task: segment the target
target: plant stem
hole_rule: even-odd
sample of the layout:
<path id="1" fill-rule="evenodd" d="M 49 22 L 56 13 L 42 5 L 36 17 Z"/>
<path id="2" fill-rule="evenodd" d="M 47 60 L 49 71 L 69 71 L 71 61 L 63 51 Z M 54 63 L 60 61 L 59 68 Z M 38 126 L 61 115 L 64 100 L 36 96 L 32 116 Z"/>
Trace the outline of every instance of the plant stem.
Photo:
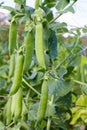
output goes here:
<path id="1" fill-rule="evenodd" d="M 84 82 L 84 70 L 83 66 L 80 66 L 80 70 L 81 76 L 81 81 Z"/>
<path id="2" fill-rule="evenodd" d="M 51 121 L 51 117 L 49 117 L 47 121 L 47 130 L 50 130 Z"/>
<path id="3" fill-rule="evenodd" d="M 68 59 L 73 52 L 77 45 L 79 41 L 79 36 L 77 36 L 76 44 L 75 45 L 71 51 L 65 58 L 59 65 L 57 65 L 55 69 L 59 69 L 62 64 Z"/>
<path id="4" fill-rule="evenodd" d="M 37 94 L 40 96 L 42 95 L 35 89 L 23 78 L 23 80 L 22 81 L 32 90 Z"/>
<path id="5" fill-rule="evenodd" d="M 50 130 L 51 122 L 51 117 L 48 117 L 47 124 L 47 130 Z M 54 95 L 52 95 L 50 103 L 51 106 L 52 104 L 54 99 Z"/>
<path id="6" fill-rule="evenodd" d="M 71 79 L 74 80 L 72 81 L 78 84 L 87 86 L 87 84 L 83 82 L 76 80 Z"/>
<path id="7" fill-rule="evenodd" d="M 15 122 L 14 121 L 10 123 L 6 128 L 8 130 L 10 126 L 11 127 Z"/>
<path id="8" fill-rule="evenodd" d="M 39 8 L 39 4 L 40 6 L 42 4 L 42 0 L 36 0 L 35 3 L 35 10 Z"/>
<path id="9" fill-rule="evenodd" d="M 54 22 L 63 14 L 67 12 L 67 10 L 69 7 L 74 5 L 75 1 L 73 3 L 68 6 L 64 8 L 62 12 L 60 12 L 60 14 L 50 21 L 49 24 L 53 23 Z"/>

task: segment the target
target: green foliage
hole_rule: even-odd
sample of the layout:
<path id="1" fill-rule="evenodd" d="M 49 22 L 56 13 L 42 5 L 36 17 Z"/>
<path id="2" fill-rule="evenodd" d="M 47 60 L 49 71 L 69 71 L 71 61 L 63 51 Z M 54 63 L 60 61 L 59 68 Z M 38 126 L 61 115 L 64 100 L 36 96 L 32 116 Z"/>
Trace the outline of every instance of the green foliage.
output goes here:
<path id="1" fill-rule="evenodd" d="M 70 12 L 74 13 L 74 10 L 72 6 L 76 1 L 64 0 L 53 0 L 55 1 L 50 0 L 38 1 L 37 9 L 35 8 L 25 6 L 27 5 L 25 0 L 18 1 L 20 0 L 14 0 L 15 3 L 20 5 L 20 8 L 16 9 L 11 7 L 3 6 L 2 7 L 10 11 L 10 16 L 9 20 L 10 22 L 15 19 L 18 28 L 17 31 L 17 39 L 14 41 L 17 42 L 17 46 L 14 49 L 15 63 L 13 67 L 13 73 L 10 77 L 9 74 L 10 68 L 9 70 L 11 56 L 8 51 L 8 44 L 9 44 L 7 39 L 3 40 L 3 33 L 0 37 L 0 130 L 8 129 L 11 130 L 46 130 L 44 129 L 51 130 L 72 130 L 75 125 L 87 124 L 87 84 L 86 86 L 87 78 L 87 58 L 85 54 L 85 48 L 81 45 L 80 36 L 81 35 L 80 31 L 87 33 L 86 25 L 82 30 L 78 29 L 79 28 L 69 30 L 67 27 L 67 23 L 59 23 L 55 21 L 63 14 L 70 11 Z M 26 48 L 24 39 L 29 38 L 27 34 L 32 30 L 31 37 L 36 40 L 37 43 L 39 43 L 37 47 L 33 46 L 32 40 L 30 41 L 32 49 L 31 50 L 32 55 L 27 56 L 27 61 L 31 60 L 30 61 L 25 72 L 20 75 L 18 69 L 22 69 L 19 71 L 23 72 L 24 63 L 22 63 L 22 67 L 19 62 L 19 67 L 16 67 L 18 62 L 17 58 L 17 54 L 21 54 L 25 61 L 26 53 L 26 49 L 30 55 L 30 49 Z M 12 90 L 13 81 L 15 74 L 17 81 L 19 82 L 17 87 L 17 91 L 15 95 L 14 94 L 9 96 L 9 92 Z M 73 37 L 66 38 L 62 35 L 66 33 L 73 34 Z M 53 13 L 52 8 L 56 8 L 58 16 L 55 18 Z M 38 34 L 36 35 L 36 26 L 40 24 L 43 29 L 37 30 Z M 4 27 L 0 27 L 0 33 L 4 31 L 7 36 L 7 31 Z M 43 53 L 44 55 L 44 59 L 46 67 L 43 66 L 41 60 L 43 60 Z M 19 30 L 20 26 L 24 27 L 20 35 Z M 41 43 L 43 43 L 42 48 L 37 49 Z M 17 115 L 18 115 L 16 119 L 15 113 L 16 107 L 18 111 L 16 111 Z M 20 94 L 20 98 L 18 93 L 17 93 L 19 89 L 21 89 Z M 43 80 L 45 80 L 47 84 L 41 85 L 43 84 Z M 39 113 L 43 115 L 39 118 Z M 21 81 L 22 82 L 18 81 L 21 77 Z M 35 54 L 37 50 L 38 55 Z M 37 120 L 37 116 L 40 120 Z M 17 69 L 17 72 L 14 71 Z M 41 89 L 43 85 L 43 89 Z M 15 86 L 15 80 L 14 84 Z"/>

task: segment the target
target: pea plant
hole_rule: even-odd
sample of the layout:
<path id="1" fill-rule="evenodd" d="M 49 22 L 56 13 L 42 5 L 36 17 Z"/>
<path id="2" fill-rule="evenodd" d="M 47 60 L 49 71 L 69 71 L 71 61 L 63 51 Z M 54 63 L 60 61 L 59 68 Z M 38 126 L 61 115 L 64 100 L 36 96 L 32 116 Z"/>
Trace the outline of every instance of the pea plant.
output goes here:
<path id="1" fill-rule="evenodd" d="M 0 129 L 3 130 L 5 129 L 8 130 L 65 130 L 80 129 L 80 125 L 84 125 L 86 129 L 87 117 L 86 108 L 87 104 L 87 84 L 86 86 L 87 78 L 86 80 L 87 72 L 87 62 L 86 55 L 84 55 L 86 48 L 83 47 L 80 39 L 81 31 L 86 31 L 86 26 L 82 30 L 78 28 L 68 30 L 67 23 L 61 22 L 63 23 L 57 22 L 59 17 L 65 13 L 70 12 L 74 13 L 73 5 L 75 4 L 76 0 L 43 0 L 45 1 L 39 0 L 35 0 L 35 8 L 30 7 L 26 6 L 26 0 L 14 0 L 15 4 L 19 5 L 19 8 L 14 8 L 2 5 L 2 7 L 10 11 L 9 21 L 10 23 L 8 41 L 8 47 L 7 54 L 9 58 L 4 63 L 2 58 L 2 64 L 0 66 L 0 80 L 4 80 L 0 85 L 2 94 L 3 92 L 2 98 L 3 98 L 1 106 L 0 115 Z M 74 36 L 68 38 L 64 38 L 63 34 L 68 33 Z M 55 7 L 57 16 L 54 16 L 53 9 Z M 6 67 L 3 65 L 5 63 Z"/>

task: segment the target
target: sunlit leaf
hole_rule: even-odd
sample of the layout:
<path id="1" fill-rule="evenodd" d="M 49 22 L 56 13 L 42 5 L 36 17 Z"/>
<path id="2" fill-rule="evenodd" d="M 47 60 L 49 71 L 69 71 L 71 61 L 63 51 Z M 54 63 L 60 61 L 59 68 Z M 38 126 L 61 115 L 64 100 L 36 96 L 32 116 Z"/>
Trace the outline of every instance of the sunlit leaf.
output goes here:
<path id="1" fill-rule="evenodd" d="M 54 94 L 57 98 L 61 97 L 69 93 L 72 89 L 72 83 L 70 81 L 56 80 L 49 80 L 48 83 L 49 88 L 49 92 L 50 94 Z"/>
<path id="2" fill-rule="evenodd" d="M 61 10 L 63 10 L 66 5 L 67 7 L 68 1 L 66 0 L 61 0 L 59 1 L 58 1 L 56 5 L 56 9 L 60 11 Z"/>

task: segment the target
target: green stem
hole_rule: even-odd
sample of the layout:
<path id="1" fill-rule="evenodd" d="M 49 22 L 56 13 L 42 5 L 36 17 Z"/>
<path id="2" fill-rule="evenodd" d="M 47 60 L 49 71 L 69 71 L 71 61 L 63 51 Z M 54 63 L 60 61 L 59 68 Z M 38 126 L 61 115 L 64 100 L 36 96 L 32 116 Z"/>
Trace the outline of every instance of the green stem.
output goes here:
<path id="1" fill-rule="evenodd" d="M 83 82 L 77 80 L 73 80 L 72 78 L 73 82 L 74 82 L 81 85 L 87 86 L 87 84 Z"/>
<path id="2" fill-rule="evenodd" d="M 51 122 L 51 117 L 48 117 L 47 124 L 47 130 L 50 130 Z M 54 99 L 54 95 L 52 95 L 50 103 L 52 105 Z"/>
<path id="3" fill-rule="evenodd" d="M 49 117 L 47 121 L 47 130 L 50 130 L 51 122 L 51 118 Z"/>
<path id="4" fill-rule="evenodd" d="M 80 70 L 81 76 L 81 81 L 84 82 L 84 70 L 83 66 L 80 66 Z"/>
<path id="5" fill-rule="evenodd" d="M 7 126 L 6 125 L 6 130 L 8 130 L 15 122 L 14 121 L 12 122 Z"/>
<path id="6" fill-rule="evenodd" d="M 69 54 L 67 55 L 63 61 L 61 61 L 61 63 L 57 65 L 55 69 L 59 69 L 62 64 L 70 57 L 77 45 L 79 41 L 79 36 L 77 36 L 76 44 L 75 45 Z"/>
<path id="7" fill-rule="evenodd" d="M 40 6 L 42 4 L 42 0 L 36 0 L 35 3 L 35 10 L 39 8 L 39 4 Z"/>
<path id="8" fill-rule="evenodd" d="M 22 81 L 32 90 L 37 94 L 40 96 L 42 95 L 35 89 L 23 78 L 23 80 Z"/>
<path id="9" fill-rule="evenodd" d="M 73 3 L 68 6 L 64 8 L 62 12 L 60 12 L 60 14 L 50 21 L 49 24 L 53 23 L 54 22 L 62 15 L 67 12 L 67 10 L 69 7 L 74 5 L 75 1 Z"/>

